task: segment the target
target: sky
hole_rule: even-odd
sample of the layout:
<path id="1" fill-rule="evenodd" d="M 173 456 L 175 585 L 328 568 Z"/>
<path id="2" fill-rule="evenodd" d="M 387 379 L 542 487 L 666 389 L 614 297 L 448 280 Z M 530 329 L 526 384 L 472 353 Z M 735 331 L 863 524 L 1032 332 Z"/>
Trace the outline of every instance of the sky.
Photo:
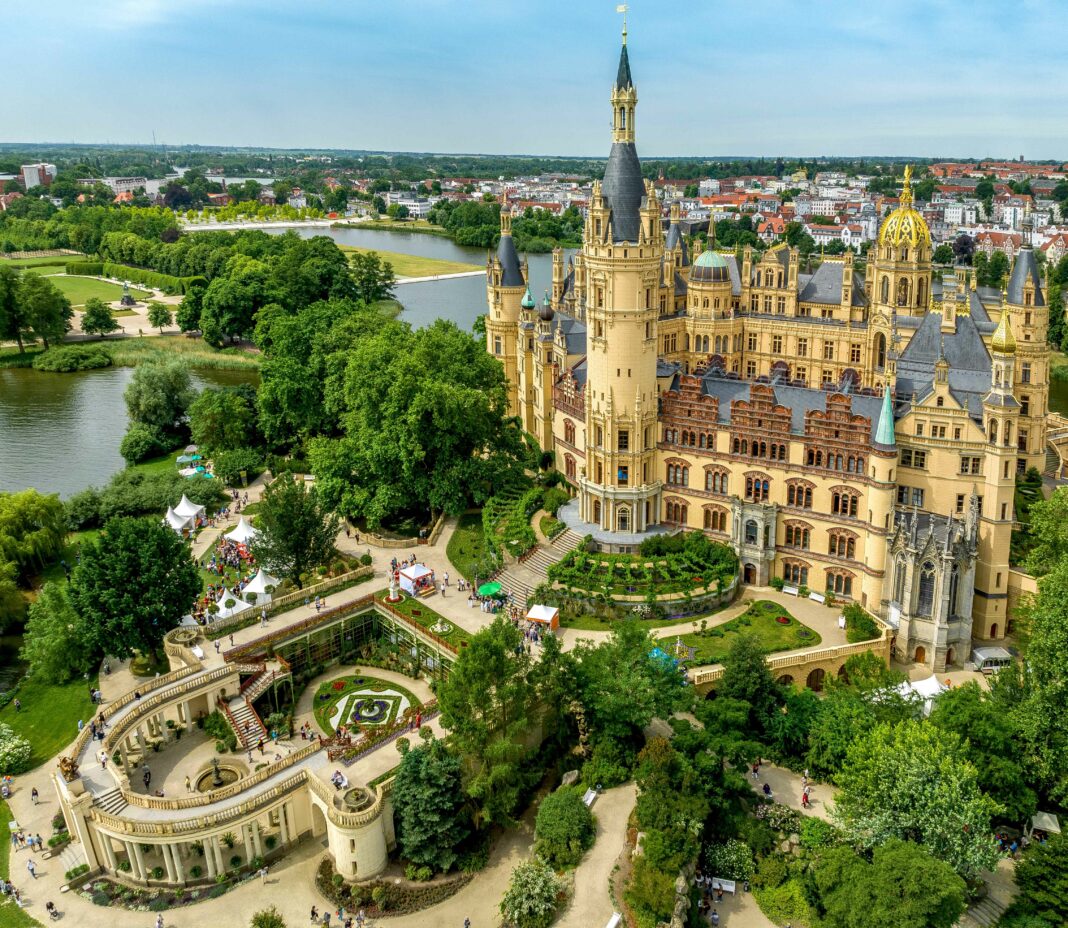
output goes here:
<path id="1" fill-rule="evenodd" d="M 518 154 L 604 155 L 610 144 L 609 94 L 619 55 L 621 17 L 613 0 L 154 0 L 35 0 L 5 18 L 0 84 L 8 89 L 0 115 L 0 142 L 148 143 L 210 145 Z M 1068 159 L 1068 0 L 696 0 L 690 3 L 631 0 L 628 46 L 638 95 L 638 152 L 645 156 L 783 155 L 862 155 Z"/>

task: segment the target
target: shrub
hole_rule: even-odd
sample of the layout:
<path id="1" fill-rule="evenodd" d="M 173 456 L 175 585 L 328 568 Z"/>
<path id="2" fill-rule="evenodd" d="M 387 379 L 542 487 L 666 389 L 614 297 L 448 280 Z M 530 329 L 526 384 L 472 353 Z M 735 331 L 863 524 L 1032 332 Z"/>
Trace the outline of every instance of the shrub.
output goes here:
<path id="1" fill-rule="evenodd" d="M 190 870 L 190 873 L 193 879 L 198 879 L 202 876 L 203 872 L 203 868 L 199 865 L 193 865 Z"/>
<path id="2" fill-rule="evenodd" d="M 387 895 L 386 886 L 378 885 L 373 888 L 371 895 L 372 902 L 380 909 L 384 910 L 386 906 Z"/>
<path id="3" fill-rule="evenodd" d="M 89 488 L 72 495 L 64 504 L 64 511 L 68 528 L 75 531 L 98 524 L 100 520 L 100 492 L 94 488 Z"/>
<path id="4" fill-rule="evenodd" d="M 628 756 L 615 740 L 606 738 L 596 743 L 589 760 L 585 762 L 582 768 L 582 781 L 588 786 L 610 788 L 624 783 L 630 776 L 633 758 Z"/>
<path id="5" fill-rule="evenodd" d="M 164 873 L 164 868 L 160 866 L 156 866 L 151 869 L 150 873 L 150 877 L 155 880 L 162 880 Z"/>
<path id="6" fill-rule="evenodd" d="M 851 643 L 866 641 L 878 638 L 880 633 L 878 626 L 873 618 L 858 604 L 851 603 L 843 608 L 843 615 L 846 621 L 847 641 Z"/>
<path id="7" fill-rule="evenodd" d="M 65 879 L 69 882 L 84 874 L 89 872 L 89 864 L 82 864 L 65 872 Z"/>
<path id="8" fill-rule="evenodd" d="M 207 893 L 208 898 L 215 899 L 220 897 L 225 894 L 228 888 L 225 882 L 221 882 L 211 888 Z M 220 874 L 221 879 L 225 881 L 226 878 L 224 874 Z"/>
<path id="9" fill-rule="evenodd" d="M 236 854 L 231 856 L 230 860 L 230 864 L 231 868 L 236 869 L 240 867 L 242 862 L 242 857 Z"/>
<path id="10" fill-rule="evenodd" d="M 228 486 L 236 486 L 241 479 L 241 472 L 245 471 L 247 479 L 251 481 L 263 471 L 264 467 L 263 456 L 259 451 L 251 448 L 243 448 L 234 450 L 222 452 L 213 456 L 214 474 Z"/>
<path id="11" fill-rule="evenodd" d="M 746 843 L 732 838 L 721 844 L 708 844 L 704 850 L 705 869 L 713 878 L 718 877 L 741 882 L 751 880 L 754 874 L 754 867 L 752 851 Z"/>
<path id="12" fill-rule="evenodd" d="M 236 837 L 233 832 L 228 831 L 222 835 L 221 839 L 228 849 L 233 849 L 236 843 Z"/>
<path id="13" fill-rule="evenodd" d="M 409 863 L 405 869 L 405 876 L 409 881 L 416 882 L 425 882 L 430 880 L 433 876 L 433 872 L 431 868 L 427 866 L 419 866 Z"/>
<path id="14" fill-rule="evenodd" d="M 103 262 L 99 261 L 72 261 L 65 264 L 65 274 L 75 276 L 101 276 L 103 272 Z"/>
<path id="15" fill-rule="evenodd" d="M 595 831 L 594 819 L 588 807 L 583 803 L 581 791 L 575 787 L 563 787 L 545 797 L 538 810 L 535 826 L 535 852 L 556 869 L 562 869 L 576 866 L 585 852 L 593 842 Z"/>
<path id="16" fill-rule="evenodd" d="M 117 869 L 122 872 L 131 872 L 131 864 L 129 859 L 123 859 L 118 862 Z"/>
<path id="17" fill-rule="evenodd" d="M 152 912 L 159 912 L 166 911 L 169 907 L 168 899 L 166 895 L 160 895 L 151 900 L 148 904 L 148 910 Z"/>
<path id="18" fill-rule="evenodd" d="M 268 835 L 265 840 L 265 843 L 268 850 L 273 850 L 277 843 L 277 837 L 274 835 Z"/>
<path id="19" fill-rule="evenodd" d="M 756 886 L 769 889 L 777 887 L 784 883 L 788 874 L 787 862 L 782 856 L 772 855 L 762 859 L 759 863 L 753 881 Z"/>
<path id="20" fill-rule="evenodd" d="M 770 586 L 774 589 L 778 591 L 782 591 L 785 585 L 785 581 L 780 577 L 773 577 L 770 581 Z"/>
<path id="21" fill-rule="evenodd" d="M 513 870 L 509 886 L 500 904 L 500 910 L 506 921 L 516 928 L 548 928 L 556 913 L 557 899 L 563 888 L 561 883 L 552 870 L 545 862 L 536 857 L 530 860 L 522 862 Z"/>
<path id="22" fill-rule="evenodd" d="M 184 293 L 199 280 L 204 278 L 181 278 L 127 265 L 105 262 L 102 268 L 103 276 L 130 281 L 148 286 L 172 294 Z"/>
<path id="23" fill-rule="evenodd" d="M 127 464 L 137 464 L 150 458 L 158 456 L 167 450 L 167 443 L 161 434 L 151 427 L 137 423 L 132 423 L 121 441 L 120 452 Z"/>
<path id="24" fill-rule="evenodd" d="M 373 560 L 372 556 L 368 553 L 364 553 L 364 554 L 360 556 L 360 564 L 363 566 L 367 566 L 371 564 Z"/>
<path id="25" fill-rule="evenodd" d="M 560 507 L 566 503 L 570 498 L 568 493 L 564 490 L 558 487 L 554 487 L 544 493 L 542 508 L 555 518 Z"/>
<path id="26" fill-rule="evenodd" d="M 54 835 L 49 838 L 47 843 L 50 848 L 54 848 L 67 843 L 71 840 L 69 833 L 63 832 L 65 833 Z"/>
<path id="27" fill-rule="evenodd" d="M 487 866 L 489 855 L 489 848 L 488 841 L 483 840 L 478 846 L 460 854 L 457 860 L 457 867 L 461 872 L 471 874 L 479 872 Z"/>
<path id="28" fill-rule="evenodd" d="M 261 910 L 253 914 L 250 924 L 250 928 L 286 928 L 286 924 L 282 916 L 273 905 L 267 909 Z"/>
<path id="29" fill-rule="evenodd" d="M 14 775 L 22 773 L 29 769 L 32 750 L 31 743 L 25 738 L 15 733 L 13 729 L 4 723 L 0 723 L 0 775 Z"/>
<path id="30" fill-rule="evenodd" d="M 95 891 L 91 897 L 91 901 L 98 906 L 110 906 L 111 898 L 105 891 Z"/>
<path id="31" fill-rule="evenodd" d="M 754 891 L 754 896 L 763 913 L 773 924 L 780 925 L 795 923 L 811 924 L 810 911 L 801 884 L 795 880 L 791 880 L 777 887 L 760 889 Z"/>
<path id="32" fill-rule="evenodd" d="M 35 356 L 32 363 L 34 369 L 40 371 L 65 373 L 104 368 L 111 366 L 113 362 L 110 353 L 100 346 L 77 344 L 53 346 L 46 351 Z"/>

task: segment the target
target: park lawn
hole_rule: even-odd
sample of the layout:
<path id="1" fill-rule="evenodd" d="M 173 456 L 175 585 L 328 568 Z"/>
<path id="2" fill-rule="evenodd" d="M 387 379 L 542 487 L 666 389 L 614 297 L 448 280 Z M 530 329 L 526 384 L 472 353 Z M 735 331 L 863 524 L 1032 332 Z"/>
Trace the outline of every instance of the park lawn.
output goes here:
<path id="1" fill-rule="evenodd" d="M 259 353 L 236 347 L 216 349 L 201 339 L 177 335 L 167 335 L 158 337 L 126 338 L 105 344 L 116 366 L 135 366 L 146 361 L 163 360 L 178 355 L 195 368 L 223 370 L 239 370 L 258 369 L 260 362 Z"/>
<path id="2" fill-rule="evenodd" d="M 50 275 L 50 280 L 70 301 L 73 307 L 83 306 L 89 298 L 94 297 L 109 302 L 119 300 L 122 295 L 122 287 L 117 284 L 91 277 L 58 275 Z M 143 300 L 151 296 L 150 292 L 130 287 L 130 293 L 136 300 Z"/>
<path id="3" fill-rule="evenodd" d="M 21 268 L 39 268 L 54 267 L 58 270 L 65 268 L 67 263 L 85 260 L 85 256 L 78 254 L 58 255 L 16 258 L 10 258 L 4 257 L 0 258 L 0 264 Z M 49 271 L 42 271 L 42 273 L 52 273 Z"/>
<path id="4" fill-rule="evenodd" d="M 480 567 L 485 566 L 490 555 L 486 546 L 481 512 L 461 514 L 456 528 L 448 542 L 446 551 L 449 562 L 464 578 L 474 583 Z"/>
<path id="5" fill-rule="evenodd" d="M 425 277 L 482 270 L 480 266 L 468 263 L 439 259 L 352 246 L 339 246 L 347 254 L 376 252 L 382 260 L 390 262 L 397 277 Z"/>
<path id="6" fill-rule="evenodd" d="M 48 685 L 32 680 L 23 680 L 16 697 L 21 700 L 22 709 L 16 713 L 13 701 L 0 710 L 0 722 L 6 723 L 17 733 L 28 739 L 32 746 L 31 763 L 34 768 L 47 761 L 72 742 L 78 734 L 77 724 L 80 719 L 88 723 L 98 711 L 89 698 L 88 687 L 96 684 L 96 678 L 90 680 L 78 679 L 68 684 Z"/>
<path id="7" fill-rule="evenodd" d="M 683 662 L 701 665 L 721 662 L 738 636 L 744 633 L 753 635 L 762 649 L 769 653 L 818 646 L 822 640 L 819 634 L 796 619 L 782 606 L 774 602 L 760 600 L 751 604 L 747 612 L 724 624 L 706 630 L 678 635 L 670 635 L 660 638 L 658 643 L 663 650 L 675 657 L 676 640 L 681 639 L 681 644 L 697 648 L 694 659 Z M 788 624 L 781 624 L 775 620 L 781 615 L 789 619 Z"/>
<path id="8" fill-rule="evenodd" d="M 334 227 L 347 228 L 362 228 L 373 229 L 377 231 L 392 231 L 435 235 L 441 237 L 450 237 L 447 230 L 424 219 L 404 220 L 394 220 L 387 218 L 360 222 L 337 222 Z"/>
<path id="9" fill-rule="evenodd" d="M 72 569 L 76 565 L 78 552 L 83 544 L 96 538 L 100 533 L 100 529 L 88 529 L 80 531 L 68 533 L 60 556 L 43 570 L 40 576 L 41 583 L 50 581 L 65 582 L 65 573 L 62 566 L 61 561 L 65 560 Z"/>
<path id="10" fill-rule="evenodd" d="M 461 642 L 469 642 L 472 636 L 468 632 L 440 614 L 421 599 L 415 599 L 406 594 L 402 594 L 404 598 L 398 603 L 387 603 L 387 605 L 409 617 L 415 622 L 428 630 L 439 622 L 449 626 L 449 630 L 443 634 L 438 632 L 432 632 L 452 644 L 459 646 Z M 382 590 L 374 595 L 377 600 L 385 602 L 389 590 Z M 454 591 L 456 587 L 452 587 L 453 595 L 462 596 Z"/>
<path id="11" fill-rule="evenodd" d="M 0 903 L 0 928 L 36 928 L 39 924 L 11 901 L 6 895 Z M 10 877 L 10 852 L 11 846 L 8 838 L 10 831 L 8 823 L 14 819 L 6 802 L 0 801 L 0 831 L 4 839 L 0 844 L 0 877 L 6 880 Z"/>

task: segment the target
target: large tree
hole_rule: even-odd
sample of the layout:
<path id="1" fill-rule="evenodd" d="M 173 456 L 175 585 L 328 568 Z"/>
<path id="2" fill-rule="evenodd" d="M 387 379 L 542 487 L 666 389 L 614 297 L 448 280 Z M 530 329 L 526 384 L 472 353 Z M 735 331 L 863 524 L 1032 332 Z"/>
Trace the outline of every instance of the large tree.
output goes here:
<path id="1" fill-rule="evenodd" d="M 327 562 L 334 552 L 336 537 L 340 529 L 340 520 L 324 504 L 317 489 L 297 482 L 291 474 L 285 473 L 270 484 L 264 492 L 255 525 L 256 535 L 250 544 L 256 561 L 269 571 L 277 573 L 291 580 L 299 587 L 303 586 L 303 574 Z"/>
<path id="2" fill-rule="evenodd" d="M 392 298 L 394 294 L 395 278 L 394 271 L 391 263 L 382 259 L 377 252 L 352 253 L 350 260 L 356 298 L 369 304 L 378 301 Z"/>
<path id="3" fill-rule="evenodd" d="M 456 660 L 448 677 L 440 684 L 438 692 L 442 724 L 450 732 L 450 744 L 465 763 L 465 790 L 478 806 L 478 821 L 504 825 L 510 825 L 523 788 L 521 762 L 528 752 L 529 735 L 535 714 L 535 690 L 529 678 L 531 660 L 523 646 L 522 634 L 509 622 L 499 616 L 491 625 L 478 632 Z"/>
<path id="4" fill-rule="evenodd" d="M 56 494 L 43 494 L 32 488 L 13 493 L 0 492 L 0 560 L 15 564 L 20 582 L 26 583 L 34 572 L 40 571 L 61 552 L 67 529 L 62 502 Z"/>
<path id="5" fill-rule="evenodd" d="M 107 521 L 98 538 L 82 544 L 81 559 L 73 571 L 69 597 L 77 612 L 88 626 L 101 649 L 120 658 L 129 657 L 135 650 L 143 654 L 160 653 L 163 635 L 178 625 L 201 591 L 201 580 L 187 543 L 157 519 L 122 517 Z"/>
<path id="6" fill-rule="evenodd" d="M 157 301 L 149 301 L 147 308 L 147 318 L 150 325 L 159 329 L 161 334 L 164 327 L 171 325 L 173 320 L 171 309 L 167 305 Z"/>
<path id="7" fill-rule="evenodd" d="M 1056 489 L 1049 499 L 1040 499 L 1032 504 L 1029 511 L 1029 528 L 1032 544 L 1026 558 L 1026 569 L 1034 576 L 1043 576 L 1068 557 L 1068 490 Z"/>
<path id="8" fill-rule="evenodd" d="M 124 395 L 130 419 L 134 422 L 142 424 L 162 434 L 174 434 L 181 429 L 188 410 L 196 394 L 192 384 L 188 366 L 182 360 L 173 359 L 165 361 L 154 361 L 143 363 L 137 367 Z"/>
<path id="9" fill-rule="evenodd" d="M 328 380 L 326 406 L 339 412 L 344 438 L 315 440 L 311 444 L 311 459 L 316 476 L 329 503 L 348 516 L 365 516 L 372 526 L 400 517 L 423 517 L 429 510 L 459 513 L 473 501 L 481 502 L 529 462 L 519 426 L 507 417 L 507 391 L 502 367 L 479 342 L 450 322 L 440 321 L 414 332 L 405 324 L 387 323 L 352 347 L 343 376 Z"/>
<path id="10" fill-rule="evenodd" d="M 810 877 L 816 892 L 809 894 L 816 902 L 822 928 L 952 928 L 965 908 L 965 883 L 948 864 L 934 857 L 924 848 L 914 843 L 892 839 L 874 851 L 870 862 L 849 847 L 833 848 L 819 855 Z"/>
<path id="11" fill-rule="evenodd" d="M 784 700 L 782 689 L 775 681 L 767 665 L 765 652 L 754 635 L 745 634 L 737 637 L 724 659 L 724 673 L 717 685 L 717 694 L 746 702 L 750 705 L 750 729 L 759 739 L 769 730 L 774 716 Z"/>
<path id="12" fill-rule="evenodd" d="M 457 848 L 470 832 L 470 818 L 465 812 L 460 759 L 448 751 L 441 739 L 434 739 L 426 743 L 405 751 L 398 769 L 394 786 L 393 803 L 396 810 L 397 838 L 401 855 L 418 866 L 426 866 L 436 871 L 447 872 L 458 859 Z"/>
<path id="13" fill-rule="evenodd" d="M 81 328 L 84 334 L 104 336 L 120 328 L 110 307 L 100 299 L 95 297 L 91 297 L 86 300 L 81 321 Z"/>
<path id="14" fill-rule="evenodd" d="M 69 301 L 52 282 L 35 273 L 27 271 L 22 273 L 19 284 L 17 297 L 26 323 L 34 336 L 41 339 L 46 348 L 53 342 L 60 341 L 70 328 L 73 311 Z"/>
<path id="15" fill-rule="evenodd" d="M 14 563 L 0 559 L 0 631 L 12 624 L 21 622 L 26 612 L 26 600 L 18 586 L 17 579 L 17 569 Z"/>
<path id="16" fill-rule="evenodd" d="M 1016 869 L 1015 878 L 1019 894 L 1012 907 L 1011 914 L 1024 917 L 1029 916 L 1043 921 L 1032 923 L 1033 928 L 1046 925 L 1053 928 L 1068 924 L 1068 837 L 1062 834 L 1050 837 L 1045 844 L 1035 844 L 1026 853 Z M 1010 924 L 1023 926 L 1025 922 L 1021 920 Z"/>
<path id="17" fill-rule="evenodd" d="M 248 395 L 241 390 L 206 388 L 200 392 L 190 406 L 188 412 L 191 438 L 201 448 L 214 452 L 228 451 L 247 447 L 255 441 L 255 420 L 254 395 Z"/>
<path id="18" fill-rule="evenodd" d="M 976 769 L 967 759 L 958 736 L 929 724 L 910 720 L 895 725 L 884 723 L 854 741 L 848 750 L 845 764 L 837 779 L 840 789 L 834 815 L 851 839 L 862 847 L 873 848 L 894 837 L 923 844 L 934 856 L 949 863 L 962 877 L 971 878 L 997 864 L 998 852 L 991 835 L 990 818 L 1000 810 L 998 804 L 979 789 Z"/>
<path id="19" fill-rule="evenodd" d="M 54 684 L 63 683 L 90 671 L 99 653 L 99 642 L 95 640 L 91 630 L 76 612 L 69 599 L 66 585 L 51 580 L 43 587 L 34 603 L 29 607 L 29 617 L 26 626 L 21 658 L 28 663 L 30 675 L 44 683 Z"/>
<path id="20" fill-rule="evenodd" d="M 7 263 L 0 266 L 0 340 L 15 340 L 18 345 L 20 353 L 24 350 L 23 338 L 29 326 L 23 306 L 19 297 L 19 273 Z"/>

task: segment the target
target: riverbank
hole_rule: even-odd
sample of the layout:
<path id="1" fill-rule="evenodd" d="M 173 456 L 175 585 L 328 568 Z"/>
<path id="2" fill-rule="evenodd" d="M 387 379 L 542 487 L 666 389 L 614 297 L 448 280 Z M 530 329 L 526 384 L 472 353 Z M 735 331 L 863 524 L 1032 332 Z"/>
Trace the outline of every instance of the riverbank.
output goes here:
<path id="1" fill-rule="evenodd" d="M 113 365 L 119 367 L 134 367 L 146 361 L 177 357 L 187 361 L 191 367 L 210 370 L 254 371 L 259 369 L 261 355 L 253 348 L 235 347 L 216 349 L 202 340 L 175 334 L 160 335 L 153 333 L 144 337 L 130 336 L 113 336 L 77 342 L 102 348 L 111 356 Z M 0 368 L 31 368 L 34 358 L 45 350 L 38 345 L 28 346 L 25 352 L 20 353 L 15 345 L 0 346 Z"/>

